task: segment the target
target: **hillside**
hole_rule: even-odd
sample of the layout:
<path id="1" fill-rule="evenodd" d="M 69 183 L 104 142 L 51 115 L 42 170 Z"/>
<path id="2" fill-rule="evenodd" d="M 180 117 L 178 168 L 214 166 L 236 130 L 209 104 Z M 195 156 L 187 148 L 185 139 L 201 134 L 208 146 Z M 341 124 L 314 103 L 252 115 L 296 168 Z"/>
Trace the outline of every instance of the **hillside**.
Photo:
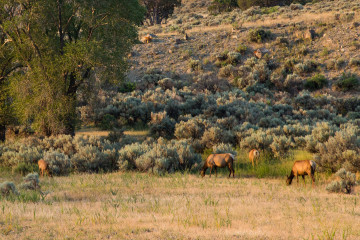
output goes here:
<path id="1" fill-rule="evenodd" d="M 312 4 L 270 8 L 266 9 L 252 8 L 245 11 L 238 10 L 213 16 L 208 13 L 207 8 L 210 1 L 183 1 L 183 5 L 177 9 L 171 19 L 161 26 L 145 27 L 140 30 L 140 36 L 153 33 L 157 36 L 151 44 L 139 44 L 134 48 L 130 59 L 132 67 L 128 75 L 130 81 L 140 82 L 147 69 L 156 68 L 169 77 L 174 73 L 182 79 L 190 80 L 194 82 L 198 79 L 210 75 L 212 79 L 225 80 L 234 83 L 234 79 L 243 78 L 243 74 L 238 70 L 250 59 L 254 56 L 254 51 L 260 48 L 268 49 L 268 62 L 271 61 L 271 72 L 269 79 L 276 86 L 270 90 L 277 91 L 284 91 L 284 85 L 287 75 L 282 74 L 283 66 L 291 61 L 293 65 L 298 65 L 298 69 L 291 69 L 289 73 L 295 72 L 300 79 L 295 81 L 303 81 L 317 73 L 323 74 L 330 82 L 321 92 L 338 96 L 340 91 L 332 91 L 331 86 L 344 71 L 359 74 L 360 45 L 359 22 L 359 1 L 324 1 Z M 240 59 L 235 63 L 231 73 L 225 75 L 223 69 L 226 64 L 216 62 L 220 55 L 226 51 L 234 52 L 241 43 L 247 50 L 242 50 Z M 260 43 L 250 41 L 249 35 L 252 30 L 260 28 L 271 32 L 271 37 Z M 189 65 L 191 60 L 198 60 L 202 70 L 192 71 Z M 314 39 L 305 39 L 302 35 L 310 30 L 315 30 Z M 304 69 L 311 60 L 314 66 L 310 70 Z M 236 84 L 232 85 L 242 88 L 247 85 Z M 189 36 L 189 40 L 183 40 L 185 33 Z M 357 94 L 357 90 L 351 94 Z"/>

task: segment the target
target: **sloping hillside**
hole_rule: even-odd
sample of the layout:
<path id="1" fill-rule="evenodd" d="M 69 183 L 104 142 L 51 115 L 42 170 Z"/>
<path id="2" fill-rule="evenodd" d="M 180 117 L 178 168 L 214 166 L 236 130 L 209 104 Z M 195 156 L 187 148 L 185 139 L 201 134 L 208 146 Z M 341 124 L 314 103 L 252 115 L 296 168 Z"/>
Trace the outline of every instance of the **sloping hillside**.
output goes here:
<path id="1" fill-rule="evenodd" d="M 128 76 L 131 81 L 140 82 L 147 69 L 155 68 L 170 77 L 175 74 L 182 79 L 196 82 L 200 77 L 208 77 L 227 80 L 234 86 L 243 89 L 250 85 L 245 83 L 239 84 L 237 80 L 246 78 L 242 72 L 242 67 L 246 65 L 246 61 L 254 57 L 254 51 L 263 47 L 268 54 L 264 59 L 271 72 L 265 82 L 270 84 L 269 88 L 274 91 L 281 91 L 286 90 L 285 81 L 289 75 L 296 74 L 297 82 L 304 81 L 308 78 L 317 74 L 322 74 L 328 79 L 330 83 L 321 91 L 339 95 L 339 91 L 335 92 L 331 90 L 331 86 L 344 71 L 359 74 L 360 70 L 360 50 L 359 15 L 360 5 L 359 1 L 325 1 L 313 4 L 266 8 L 252 8 L 245 11 L 237 10 L 215 16 L 208 14 L 207 7 L 210 1 L 183 1 L 183 4 L 167 22 L 161 26 L 143 27 L 140 32 L 141 37 L 150 33 L 157 36 L 150 44 L 139 44 L 134 47 L 130 60 L 133 64 Z M 250 33 L 256 29 L 262 29 L 272 34 L 261 42 L 254 42 L 250 40 Z M 218 61 L 223 53 L 231 52 L 240 51 L 241 57 L 235 62 Z M 315 33 L 313 40 L 306 37 L 306 33 L 313 29 Z M 191 67 L 195 60 L 199 60 L 198 67 Z M 189 36 L 189 40 L 184 40 L 185 33 Z M 233 67 L 226 66 L 229 62 Z"/>

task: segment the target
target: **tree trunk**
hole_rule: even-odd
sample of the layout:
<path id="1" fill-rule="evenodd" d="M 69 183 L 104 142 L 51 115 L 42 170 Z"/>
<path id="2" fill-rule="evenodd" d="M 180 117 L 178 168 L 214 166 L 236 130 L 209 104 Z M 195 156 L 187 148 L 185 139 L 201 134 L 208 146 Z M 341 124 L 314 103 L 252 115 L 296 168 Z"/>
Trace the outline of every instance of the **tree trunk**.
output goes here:
<path id="1" fill-rule="evenodd" d="M 1 125 L 0 123 L 0 142 L 4 142 L 5 140 L 6 126 L 5 125 Z"/>
<path id="2" fill-rule="evenodd" d="M 70 76 L 70 80 L 68 88 L 66 94 L 67 97 L 69 102 L 69 110 L 64 119 L 65 130 L 64 134 L 68 134 L 72 136 L 76 135 L 75 134 L 76 118 L 76 90 L 77 92 L 76 78 L 75 73 L 71 73 Z"/>

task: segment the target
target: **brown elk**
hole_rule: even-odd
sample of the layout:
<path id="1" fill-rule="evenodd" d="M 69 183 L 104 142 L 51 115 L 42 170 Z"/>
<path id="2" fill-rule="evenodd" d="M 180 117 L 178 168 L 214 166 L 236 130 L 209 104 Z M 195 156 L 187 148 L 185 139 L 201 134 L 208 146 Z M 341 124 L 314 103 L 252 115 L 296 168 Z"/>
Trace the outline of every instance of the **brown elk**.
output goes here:
<path id="1" fill-rule="evenodd" d="M 286 180 L 287 185 L 290 185 L 291 184 L 294 177 L 296 177 L 297 181 L 298 184 L 299 182 L 298 176 L 302 176 L 305 185 L 305 175 L 309 175 L 311 177 L 312 181 L 312 185 L 314 186 L 315 182 L 314 174 L 316 169 L 316 164 L 314 161 L 310 160 L 302 160 L 300 161 L 295 161 L 295 163 L 294 163 L 291 171 L 290 176 L 287 177 L 287 182 Z"/>
<path id="2" fill-rule="evenodd" d="M 145 36 L 142 38 L 142 42 L 145 43 L 150 43 L 152 41 L 152 37 L 150 36 Z"/>
<path id="3" fill-rule="evenodd" d="M 258 160 L 260 156 L 260 154 L 258 150 L 254 149 L 252 149 L 249 153 L 249 159 L 252 164 L 253 168 L 254 166 L 254 160 L 257 166 L 258 164 Z"/>
<path id="4" fill-rule="evenodd" d="M 221 154 L 213 154 L 209 155 L 209 156 L 205 162 L 201 171 L 201 176 L 204 177 L 206 172 L 207 168 L 210 168 L 210 176 L 211 178 L 211 174 L 213 167 L 217 178 L 217 167 L 222 168 L 227 166 L 230 172 L 229 175 L 230 178 L 232 172 L 233 178 L 234 176 L 234 170 L 233 166 L 234 164 L 235 156 L 229 153 L 223 153 Z"/>
<path id="5" fill-rule="evenodd" d="M 44 177 L 42 176 L 44 176 L 44 172 L 49 176 L 51 176 L 51 173 L 50 175 L 48 164 L 42 159 L 41 158 L 38 162 L 38 166 L 40 171 L 40 176 Z"/>

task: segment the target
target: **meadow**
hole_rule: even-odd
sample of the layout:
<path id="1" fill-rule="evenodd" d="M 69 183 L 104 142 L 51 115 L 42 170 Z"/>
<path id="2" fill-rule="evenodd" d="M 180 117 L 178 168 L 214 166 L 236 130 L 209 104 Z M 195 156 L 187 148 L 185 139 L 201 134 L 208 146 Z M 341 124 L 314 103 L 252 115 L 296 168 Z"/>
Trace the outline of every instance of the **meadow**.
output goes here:
<path id="1" fill-rule="evenodd" d="M 316 185 L 313 189 L 307 176 L 305 187 L 302 181 L 286 187 L 284 173 L 290 170 L 293 159 L 302 159 L 308 156 L 302 151 L 295 151 L 287 160 L 271 164 L 260 164 L 254 171 L 241 152 L 236 162 L 235 178 L 228 179 L 224 168 L 217 177 L 209 178 L 208 174 L 202 179 L 198 173 L 177 173 L 160 176 L 146 173 L 130 172 L 123 172 L 88 174 L 74 174 L 64 177 L 45 177 L 40 179 L 42 194 L 32 191 L 21 192 L 19 196 L 11 196 L 1 199 L 0 210 L 0 238 L 5 239 L 174 239 L 360 239 L 360 220 L 359 193 L 357 189 L 350 195 L 329 193 L 324 189 L 331 177 L 324 173 L 316 174 Z M 0 178 L 1 181 L 9 178 L 16 183 L 21 181 L 21 176 L 3 173 Z M 263 172 L 267 172 L 264 178 L 258 178 Z"/>

